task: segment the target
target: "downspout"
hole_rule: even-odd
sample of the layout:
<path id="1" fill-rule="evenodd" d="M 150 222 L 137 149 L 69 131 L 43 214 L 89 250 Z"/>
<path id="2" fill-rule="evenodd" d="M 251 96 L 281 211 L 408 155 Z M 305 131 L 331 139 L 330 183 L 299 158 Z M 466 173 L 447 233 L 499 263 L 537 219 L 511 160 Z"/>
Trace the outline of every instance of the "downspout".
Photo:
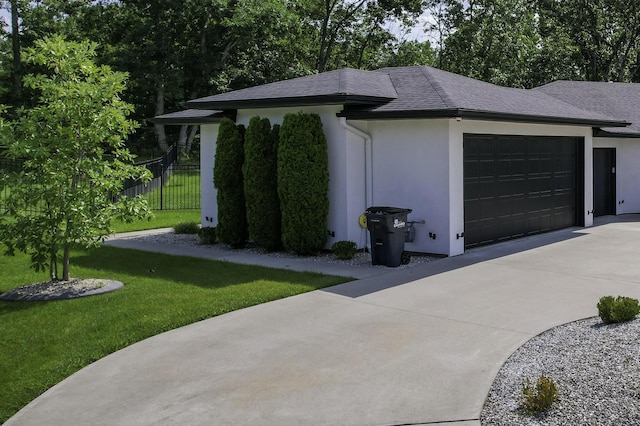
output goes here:
<path id="1" fill-rule="evenodd" d="M 365 145 L 365 186 L 366 190 L 365 195 L 365 204 L 368 208 L 373 199 L 373 187 L 372 172 L 373 168 L 372 157 L 372 137 L 368 134 L 358 129 L 347 123 L 347 119 L 344 117 L 340 117 L 340 123 L 346 130 L 364 139 Z"/>
<path id="2" fill-rule="evenodd" d="M 364 139 L 365 147 L 365 208 L 371 207 L 373 198 L 373 178 L 372 174 L 373 170 L 372 149 L 372 136 L 349 124 L 348 123 L 346 117 L 340 117 L 340 123 L 344 129 Z M 367 234 L 366 240 L 368 243 L 368 232 Z"/>

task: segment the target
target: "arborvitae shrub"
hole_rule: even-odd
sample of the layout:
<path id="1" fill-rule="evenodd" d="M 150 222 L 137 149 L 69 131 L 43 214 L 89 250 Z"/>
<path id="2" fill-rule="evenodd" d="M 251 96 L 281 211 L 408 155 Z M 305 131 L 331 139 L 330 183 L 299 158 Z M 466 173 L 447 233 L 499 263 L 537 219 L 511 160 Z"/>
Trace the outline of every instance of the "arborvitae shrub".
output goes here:
<path id="1" fill-rule="evenodd" d="M 327 219 L 329 209 L 328 190 L 329 184 L 327 144 L 320 117 L 316 114 L 299 113 L 285 115 L 280 131 L 280 142 L 278 150 L 277 178 L 282 218 L 282 239 L 285 249 L 301 254 L 313 254 L 324 247 L 328 238 Z"/>
<path id="2" fill-rule="evenodd" d="M 603 296 L 597 305 L 599 315 L 603 322 L 608 323 L 618 323 L 633 320 L 640 312 L 639 300 L 622 296 L 615 298 L 611 296 Z"/>
<path id="3" fill-rule="evenodd" d="M 244 188 L 249 236 L 253 242 L 269 251 L 275 251 L 281 248 L 281 220 L 280 203 L 277 190 L 277 155 L 279 128 L 277 124 L 272 130 L 270 122 L 267 118 L 253 117 L 250 122 L 245 135 L 245 160 L 243 168 L 244 176 Z"/>
<path id="4" fill-rule="evenodd" d="M 243 247 L 248 237 L 242 168 L 244 161 L 244 126 L 236 126 L 234 122 L 229 119 L 223 118 L 220 123 L 217 141 L 216 154 L 214 165 L 214 185 L 217 190 L 218 218 L 218 223 L 216 227 L 216 235 L 219 241 L 237 248 Z"/>

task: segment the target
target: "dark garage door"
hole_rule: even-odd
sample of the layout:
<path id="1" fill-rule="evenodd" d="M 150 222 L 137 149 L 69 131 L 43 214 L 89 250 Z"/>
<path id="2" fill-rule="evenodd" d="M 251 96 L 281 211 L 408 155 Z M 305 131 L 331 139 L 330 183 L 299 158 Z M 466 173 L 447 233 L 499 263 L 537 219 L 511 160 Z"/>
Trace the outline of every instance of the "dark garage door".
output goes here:
<path id="1" fill-rule="evenodd" d="M 465 248 L 484 245 L 576 225 L 576 207 L 579 203 L 578 152 L 583 146 L 583 138 L 486 135 L 465 134 L 464 139 L 464 180 Z"/>

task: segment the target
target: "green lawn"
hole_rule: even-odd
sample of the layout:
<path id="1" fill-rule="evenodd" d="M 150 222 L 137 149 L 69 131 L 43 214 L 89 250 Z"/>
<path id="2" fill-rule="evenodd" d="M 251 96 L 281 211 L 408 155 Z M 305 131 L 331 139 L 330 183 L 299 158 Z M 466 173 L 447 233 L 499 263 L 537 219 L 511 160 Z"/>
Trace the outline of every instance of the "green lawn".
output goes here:
<path id="1" fill-rule="evenodd" d="M 137 220 L 131 223 L 127 223 L 117 220 L 113 222 L 114 227 L 118 233 L 143 230 L 174 227 L 176 224 L 186 222 L 193 222 L 200 223 L 200 209 L 195 209 L 193 210 L 170 210 L 154 211 L 154 217 L 150 220 Z"/>
<path id="2" fill-rule="evenodd" d="M 125 288 L 112 293 L 73 300 L 49 302 L 0 302 L 0 372 L 0 423 L 5 421 L 26 404 L 47 389 L 79 369 L 104 356 L 143 339 L 168 330 L 238 309 L 348 281 L 344 278 L 242 265 L 193 258 L 179 257 L 108 247 L 103 247 L 89 252 L 75 251 L 72 258 L 72 276 L 91 278 L 108 278 L 125 282 Z M 0 284 L 0 293 L 18 286 L 46 280 L 45 274 L 37 274 L 30 269 L 28 255 L 19 255 L 15 257 L 0 256 L 0 268 L 3 272 Z"/>
<path id="3" fill-rule="evenodd" d="M 160 188 L 154 190 L 145 195 L 149 202 L 150 207 L 155 210 L 200 209 L 200 170 L 176 170 L 171 175 L 161 190 Z"/>

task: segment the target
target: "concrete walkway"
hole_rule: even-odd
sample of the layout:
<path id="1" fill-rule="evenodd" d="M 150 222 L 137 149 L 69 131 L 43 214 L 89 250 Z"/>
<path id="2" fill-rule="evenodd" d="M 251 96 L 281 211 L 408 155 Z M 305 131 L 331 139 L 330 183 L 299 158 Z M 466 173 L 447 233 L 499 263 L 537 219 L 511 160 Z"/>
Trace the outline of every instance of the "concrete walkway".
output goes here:
<path id="1" fill-rule="evenodd" d="M 574 228 L 471 251 L 466 254 L 237 311 L 150 338 L 104 358 L 68 378 L 39 397 L 5 424 L 9 426 L 26 425 L 393 425 L 438 424 L 476 426 L 485 397 L 498 370 L 509 355 L 528 339 L 553 326 L 597 314 L 596 304 L 601 296 L 611 294 L 640 298 L 640 215 L 601 218 L 593 229 Z"/>
<path id="2" fill-rule="evenodd" d="M 393 272 L 395 268 L 374 268 L 370 266 L 349 266 L 339 263 L 316 262 L 312 258 L 296 257 L 280 257 L 248 253 L 242 250 L 229 250 L 217 245 L 196 246 L 159 244 L 154 242 L 136 238 L 155 234 L 172 232 L 172 227 L 154 230 L 133 232 L 120 234 L 108 238 L 105 244 L 116 247 L 185 256 L 195 257 L 241 264 L 256 265 L 274 268 L 298 271 L 307 271 L 349 277 L 356 279 L 362 279 Z"/>

